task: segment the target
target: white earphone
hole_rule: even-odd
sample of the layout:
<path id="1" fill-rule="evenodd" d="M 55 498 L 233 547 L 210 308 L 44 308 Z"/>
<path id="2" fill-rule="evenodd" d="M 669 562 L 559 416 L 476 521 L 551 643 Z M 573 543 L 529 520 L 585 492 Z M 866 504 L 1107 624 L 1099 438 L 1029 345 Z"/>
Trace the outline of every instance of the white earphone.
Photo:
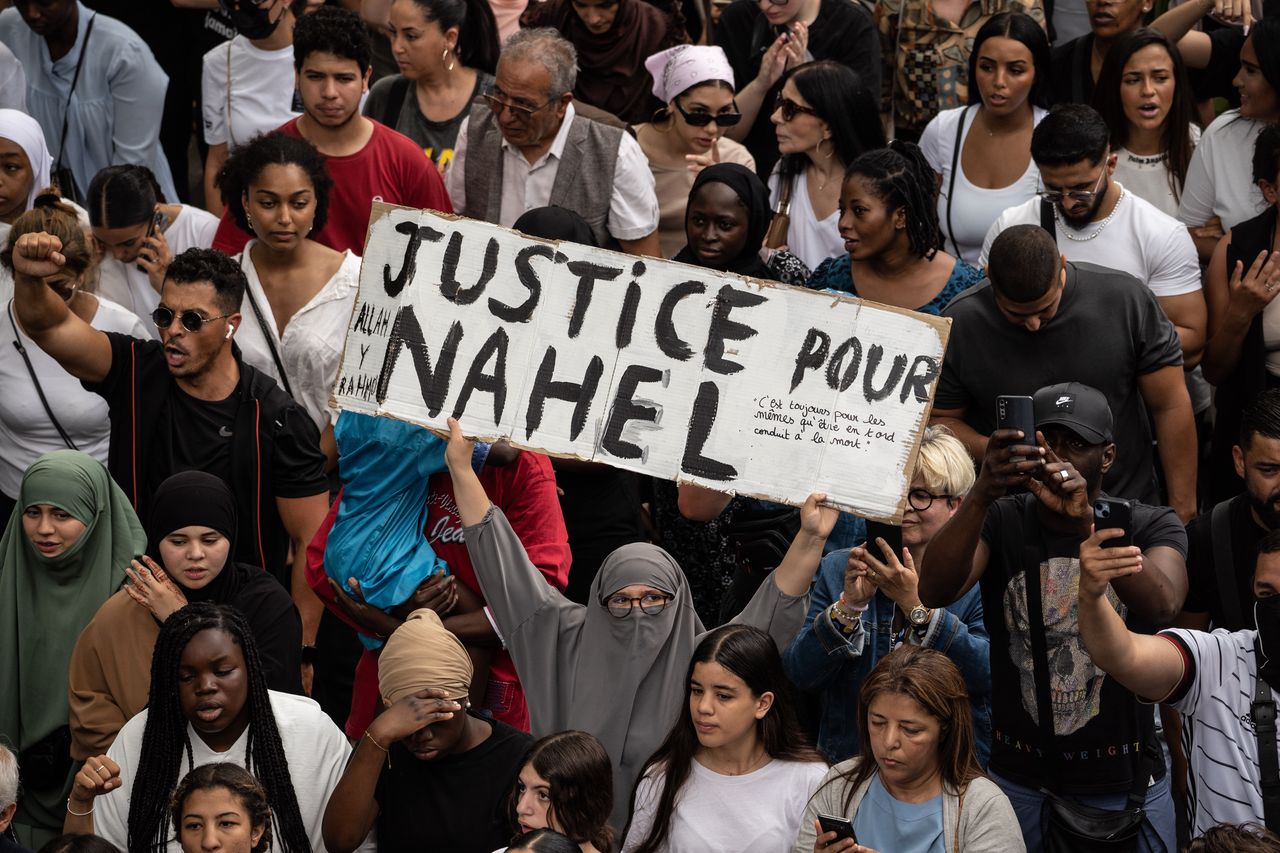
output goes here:
<path id="1" fill-rule="evenodd" d="M 229 323 L 225 337 L 226 340 L 230 340 L 235 332 L 235 326 Z"/>

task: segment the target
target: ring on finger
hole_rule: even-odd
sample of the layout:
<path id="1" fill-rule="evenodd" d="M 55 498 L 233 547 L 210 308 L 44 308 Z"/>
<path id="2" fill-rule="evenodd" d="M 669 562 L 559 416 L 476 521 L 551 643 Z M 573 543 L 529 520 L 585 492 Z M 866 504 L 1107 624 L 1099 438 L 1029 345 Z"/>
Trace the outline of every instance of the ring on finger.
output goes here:
<path id="1" fill-rule="evenodd" d="M 1070 479 L 1070 475 L 1068 471 L 1063 470 L 1059 472 L 1060 478 L 1064 483 Z"/>

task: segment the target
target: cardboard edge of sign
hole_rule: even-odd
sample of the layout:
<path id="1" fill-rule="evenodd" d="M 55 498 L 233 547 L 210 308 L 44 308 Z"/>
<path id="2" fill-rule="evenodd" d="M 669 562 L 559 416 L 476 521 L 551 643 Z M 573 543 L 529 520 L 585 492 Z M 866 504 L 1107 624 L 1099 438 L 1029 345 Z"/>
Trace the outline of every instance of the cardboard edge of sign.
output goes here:
<path id="1" fill-rule="evenodd" d="M 911 317 L 932 327 L 938 335 L 943 356 L 939 359 L 939 373 L 933 384 L 933 390 L 922 412 L 922 421 L 927 429 L 949 341 L 952 318 L 925 314 L 896 306 L 839 294 L 820 294 L 829 297 L 832 305 L 840 303 L 867 304 L 877 309 Z M 373 201 L 365 239 L 366 252 L 362 254 L 360 280 L 363 280 L 365 259 L 369 238 L 376 224 L 394 212 L 425 213 L 450 221 L 472 221 L 493 227 L 503 227 L 457 214 Z M 514 447 L 552 457 L 591 462 L 602 461 L 554 451 L 515 440 L 510 436 L 477 434 L 466 438 L 488 442 L 505 441 Z M 822 501 L 823 505 L 858 514 L 863 519 L 900 525 L 906 508 L 910 481 L 909 477 L 893 515 L 878 516 L 830 501 Z M 697 486 L 732 495 L 794 505 L 792 500 L 776 495 L 717 488 L 712 484 L 690 477 L 677 477 L 672 482 Z M 816 291 L 775 281 L 737 276 L 759 288 L 798 291 L 816 297 Z M 914 472 L 924 433 L 923 428 L 916 432 L 904 466 L 906 472 Z M 528 235 L 511 228 L 502 228 L 523 238 L 554 246 L 562 242 Z M 331 385 L 328 402 L 333 409 L 342 410 Z M 436 428 L 423 426 L 436 435 L 448 441 L 449 432 Z M 373 408 L 373 415 L 414 423 Z M 352 315 L 347 324 L 348 334 L 360 301 L 353 300 Z M 596 250 L 630 258 L 634 256 L 608 249 Z M 345 361 L 346 348 L 344 339 L 343 356 Z M 654 259 L 672 263 L 679 263 L 665 259 Z M 704 269 L 689 264 L 692 269 Z M 338 375 L 342 374 L 341 362 Z"/>

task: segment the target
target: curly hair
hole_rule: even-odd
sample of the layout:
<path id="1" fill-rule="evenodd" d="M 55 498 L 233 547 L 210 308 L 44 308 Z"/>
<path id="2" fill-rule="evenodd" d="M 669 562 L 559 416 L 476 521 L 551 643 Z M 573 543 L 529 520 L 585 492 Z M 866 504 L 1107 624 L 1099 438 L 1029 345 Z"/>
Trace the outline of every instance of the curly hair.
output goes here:
<path id="1" fill-rule="evenodd" d="M 295 165 L 305 173 L 311 182 L 315 198 L 315 209 L 311 234 L 320 231 L 326 223 L 333 181 L 325 166 L 325 157 L 308 141 L 275 130 L 255 137 L 230 155 L 215 179 L 215 184 L 220 191 L 224 206 L 228 208 L 236 224 L 247 233 L 252 233 L 244 203 L 252 184 L 266 167 L 273 165 Z"/>
<path id="2" fill-rule="evenodd" d="M 256 778 L 245 769 L 235 764 L 221 762 L 200 766 L 190 771 L 178 785 L 169 804 L 174 833 L 181 839 L 183 810 L 190 795 L 198 791 L 222 788 L 226 790 L 236 799 L 247 814 L 252 829 L 263 828 L 263 834 L 250 853 L 263 853 L 270 848 L 272 835 L 271 828 L 272 813 L 266 792 Z"/>
<path id="3" fill-rule="evenodd" d="M 194 761 L 187 731 L 189 723 L 179 700 L 178 671 L 185 646 L 199 633 L 210 629 L 226 633 L 240 648 L 246 663 L 249 720 L 245 763 L 259 779 L 273 808 L 276 844 L 281 853 L 311 853 L 310 841 L 300 812 L 281 738 L 272 709 L 257 645 L 243 616 L 233 609 L 197 601 L 177 611 L 162 623 L 153 651 L 150 693 L 139 764 L 134 775 L 127 824 L 127 853 L 160 853 L 167 848 L 172 793 L 178 781 L 184 757 L 189 768 Z"/>
<path id="4" fill-rule="evenodd" d="M 210 283 L 215 288 L 217 305 L 227 314 L 239 311 L 247 284 L 247 279 L 239 264 L 220 251 L 213 249 L 192 247 L 175 256 L 166 271 L 166 280 L 179 284 Z"/>
<path id="5" fill-rule="evenodd" d="M 293 50 L 295 70 L 300 72 L 307 57 L 314 52 L 326 53 L 356 62 L 363 76 L 371 66 L 371 43 L 367 28 L 356 13 L 339 7 L 323 6 L 310 15 L 305 15 L 298 19 L 293 33 Z"/>

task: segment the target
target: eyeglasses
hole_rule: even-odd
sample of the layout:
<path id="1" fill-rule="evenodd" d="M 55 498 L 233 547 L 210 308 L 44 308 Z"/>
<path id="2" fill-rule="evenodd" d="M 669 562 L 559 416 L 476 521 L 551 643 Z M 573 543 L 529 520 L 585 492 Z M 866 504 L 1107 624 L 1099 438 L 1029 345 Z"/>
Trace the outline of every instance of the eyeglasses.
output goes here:
<path id="1" fill-rule="evenodd" d="M 784 96 L 779 95 L 775 102 L 774 111 L 780 111 L 782 115 L 783 120 L 787 122 L 793 121 L 797 114 L 807 114 L 821 119 L 822 117 L 815 109 L 803 106 Z"/>
<path id="2" fill-rule="evenodd" d="M 229 317 L 232 314 L 225 314 L 214 317 L 205 317 L 198 311 L 191 309 L 182 312 L 178 317 L 183 328 L 190 332 L 195 333 L 199 332 L 205 323 Z M 151 314 L 152 322 L 160 329 L 170 328 L 176 313 L 168 307 L 159 306 Z"/>
<path id="3" fill-rule="evenodd" d="M 504 109 L 509 111 L 515 119 L 528 120 L 535 113 L 556 102 L 554 97 L 538 107 L 529 107 L 515 104 L 487 93 L 484 97 L 492 112 L 499 116 Z"/>
<path id="4" fill-rule="evenodd" d="M 627 596 L 619 593 L 605 598 L 602 603 L 613 617 L 621 619 L 629 616 L 633 608 L 638 605 L 643 614 L 653 616 L 660 614 L 672 599 L 672 596 L 658 593 L 647 593 L 642 596 L 636 597 Z"/>
<path id="5" fill-rule="evenodd" d="M 949 506 L 953 496 L 944 494 L 935 495 L 924 489 L 913 489 L 908 492 L 908 502 L 911 507 L 918 512 L 923 512 L 929 509 L 935 500 L 945 500 Z"/>
<path id="6" fill-rule="evenodd" d="M 673 100 L 676 109 L 688 125 L 695 127 L 703 127 L 713 122 L 720 128 L 732 127 L 740 122 L 742 116 L 739 112 L 714 114 L 702 110 L 698 110 L 691 113 L 686 111 L 677 100 Z"/>
<path id="7" fill-rule="evenodd" d="M 1093 191 L 1038 191 L 1037 195 L 1041 198 L 1054 204 L 1059 204 L 1066 198 L 1078 203 L 1092 203 L 1099 193 L 1099 189 L 1107 173 L 1105 165 L 1096 182 Z"/>

